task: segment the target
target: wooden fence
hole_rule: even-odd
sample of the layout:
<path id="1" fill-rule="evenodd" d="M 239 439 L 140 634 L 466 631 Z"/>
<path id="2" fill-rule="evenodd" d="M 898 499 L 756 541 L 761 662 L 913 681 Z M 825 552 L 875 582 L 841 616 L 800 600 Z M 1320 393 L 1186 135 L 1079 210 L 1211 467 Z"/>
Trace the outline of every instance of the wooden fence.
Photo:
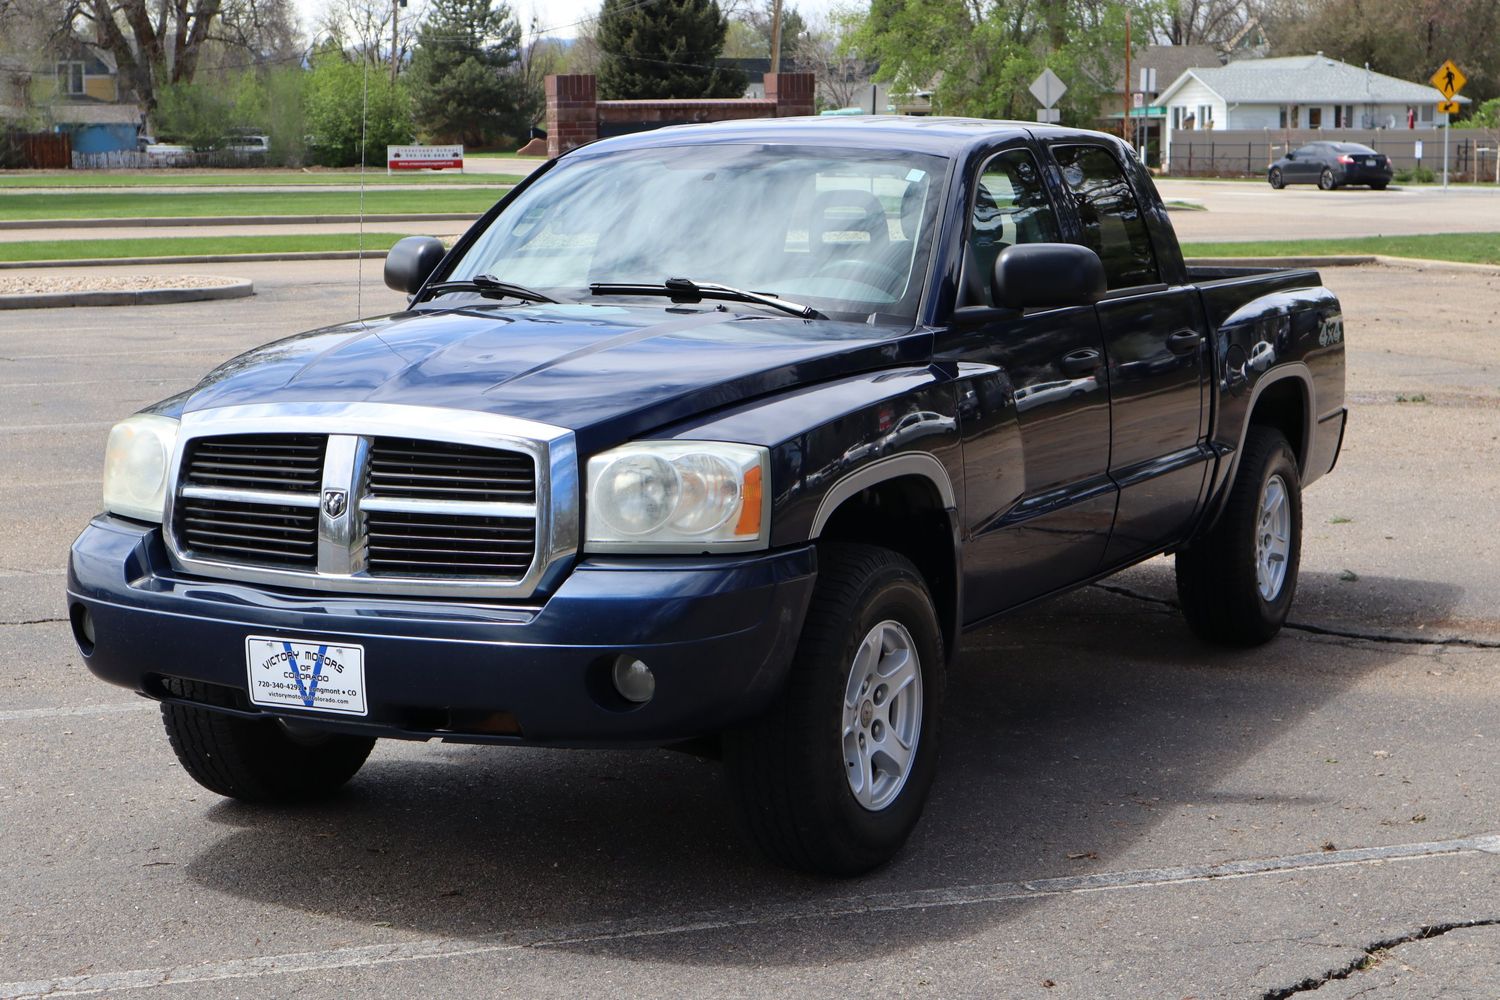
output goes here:
<path id="1" fill-rule="evenodd" d="M 1312 141 L 1338 141 L 1360 143 L 1388 156 L 1396 170 L 1409 170 L 1419 165 L 1440 172 L 1443 164 L 1443 131 L 1436 129 L 1408 130 L 1402 129 L 1244 130 L 1172 131 L 1167 172 L 1173 176 L 1262 176 L 1271 162 Z M 1497 166 L 1500 161 L 1500 131 L 1456 129 L 1451 132 L 1449 176 L 1495 182 Z M 1423 152 L 1419 163 L 1416 154 L 1416 145 L 1420 140 Z"/>
<path id="2" fill-rule="evenodd" d="M 0 166 L 13 169 L 68 169 L 71 165 L 71 137 L 64 133 L 28 133 L 11 131 L 0 134 Z"/>

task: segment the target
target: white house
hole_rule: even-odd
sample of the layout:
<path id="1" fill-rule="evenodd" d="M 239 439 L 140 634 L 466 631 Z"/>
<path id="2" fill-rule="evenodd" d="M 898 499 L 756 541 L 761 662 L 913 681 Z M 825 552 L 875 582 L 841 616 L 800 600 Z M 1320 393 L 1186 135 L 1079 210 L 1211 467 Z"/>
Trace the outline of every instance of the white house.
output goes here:
<path id="1" fill-rule="evenodd" d="M 1435 105 L 1444 98 L 1441 92 L 1425 83 L 1414 83 L 1334 60 L 1320 52 L 1315 55 L 1240 60 L 1223 65 L 1188 69 L 1167 87 L 1155 102 L 1164 107 L 1169 130 L 1285 129 L 1408 128 L 1430 129 L 1436 127 Z M 1456 100 L 1467 105 L 1469 99 L 1459 96 Z"/>

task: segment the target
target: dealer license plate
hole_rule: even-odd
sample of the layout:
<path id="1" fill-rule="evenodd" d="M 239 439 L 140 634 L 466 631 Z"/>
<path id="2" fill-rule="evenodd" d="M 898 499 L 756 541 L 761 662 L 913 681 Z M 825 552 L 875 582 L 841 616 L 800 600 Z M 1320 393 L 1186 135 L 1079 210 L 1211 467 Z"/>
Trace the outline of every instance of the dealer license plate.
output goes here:
<path id="1" fill-rule="evenodd" d="M 257 705 L 361 716 L 367 714 L 363 659 L 364 652 L 362 646 L 249 635 L 246 645 L 250 700 Z"/>

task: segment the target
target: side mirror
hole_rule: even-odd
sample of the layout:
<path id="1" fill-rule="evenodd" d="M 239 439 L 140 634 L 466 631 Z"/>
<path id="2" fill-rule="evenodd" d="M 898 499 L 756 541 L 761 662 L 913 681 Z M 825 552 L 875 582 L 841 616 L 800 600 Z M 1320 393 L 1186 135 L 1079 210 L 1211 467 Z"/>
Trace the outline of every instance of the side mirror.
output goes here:
<path id="1" fill-rule="evenodd" d="M 1015 310 L 1090 305 L 1102 299 L 1107 291 L 1107 280 L 1101 260 L 1093 250 L 1076 244 L 1058 243 L 1015 244 L 1005 248 L 996 258 L 992 280 L 993 297 L 997 307 Z"/>
<path id="2" fill-rule="evenodd" d="M 440 240 L 430 237 L 413 236 L 401 239 L 392 246 L 386 257 L 384 267 L 384 282 L 392 289 L 411 295 L 419 290 L 448 252 Z"/>
<path id="3" fill-rule="evenodd" d="M 1295 160 L 1297 155 L 1293 152 L 1289 152 L 1284 156 L 1288 160 Z"/>

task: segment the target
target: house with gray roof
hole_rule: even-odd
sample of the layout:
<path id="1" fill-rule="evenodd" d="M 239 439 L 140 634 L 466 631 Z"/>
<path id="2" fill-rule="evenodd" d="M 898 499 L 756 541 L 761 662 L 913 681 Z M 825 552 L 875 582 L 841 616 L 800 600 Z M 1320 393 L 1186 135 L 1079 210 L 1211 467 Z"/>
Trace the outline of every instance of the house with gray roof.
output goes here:
<path id="1" fill-rule="evenodd" d="M 1335 60 L 1320 52 L 1314 55 L 1238 60 L 1225 65 L 1188 68 L 1161 93 L 1156 103 L 1166 109 L 1169 159 L 1171 130 L 1353 129 L 1432 129 L 1442 123 L 1434 108 L 1444 95 L 1426 83 L 1414 83 Z M 1469 99 L 1459 96 L 1456 100 L 1467 105 Z"/>

